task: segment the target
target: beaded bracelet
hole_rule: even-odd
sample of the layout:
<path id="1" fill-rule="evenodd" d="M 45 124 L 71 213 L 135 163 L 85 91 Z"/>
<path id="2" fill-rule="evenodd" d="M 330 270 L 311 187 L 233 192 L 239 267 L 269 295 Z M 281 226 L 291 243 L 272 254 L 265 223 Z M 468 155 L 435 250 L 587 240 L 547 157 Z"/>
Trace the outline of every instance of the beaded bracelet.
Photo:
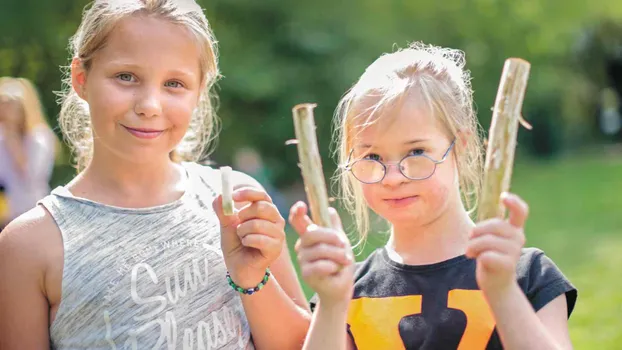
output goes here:
<path id="1" fill-rule="evenodd" d="M 266 271 L 262 280 L 256 287 L 252 288 L 245 289 L 239 286 L 232 280 L 229 272 L 227 271 L 226 277 L 229 285 L 235 290 L 243 294 L 251 295 L 256 292 L 257 292 L 263 288 L 268 281 L 271 273 L 270 272 L 269 268 L 266 268 Z"/>

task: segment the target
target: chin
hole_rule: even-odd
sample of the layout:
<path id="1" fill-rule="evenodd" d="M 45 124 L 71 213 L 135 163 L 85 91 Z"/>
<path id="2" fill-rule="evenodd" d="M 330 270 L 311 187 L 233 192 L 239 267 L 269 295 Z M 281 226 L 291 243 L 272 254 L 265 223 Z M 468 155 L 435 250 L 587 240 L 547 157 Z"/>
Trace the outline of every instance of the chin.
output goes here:
<path id="1" fill-rule="evenodd" d="M 142 164 L 147 164 L 152 163 L 161 159 L 170 159 L 169 154 L 168 148 L 156 149 L 149 149 L 141 148 L 143 149 L 125 150 L 125 153 L 121 150 L 115 152 L 117 156 L 129 163 Z"/>
<path id="2" fill-rule="evenodd" d="M 396 216 L 394 212 L 392 215 L 385 216 L 384 218 L 390 223 L 394 226 L 421 226 L 430 221 L 428 217 L 411 213 L 407 213 L 403 215 L 397 215 Z"/>

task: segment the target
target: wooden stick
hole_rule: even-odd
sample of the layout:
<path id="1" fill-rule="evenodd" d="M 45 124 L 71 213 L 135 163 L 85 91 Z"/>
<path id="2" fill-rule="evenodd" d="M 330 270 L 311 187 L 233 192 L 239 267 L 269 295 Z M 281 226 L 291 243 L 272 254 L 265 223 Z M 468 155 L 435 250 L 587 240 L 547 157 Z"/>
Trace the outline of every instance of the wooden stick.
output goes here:
<path id="1" fill-rule="evenodd" d="M 232 169 L 228 166 L 219 167 L 221 172 L 222 190 L 222 204 L 223 214 L 227 216 L 233 215 L 234 211 L 234 203 L 232 197 L 233 188 L 231 180 L 231 173 Z"/>
<path id="2" fill-rule="evenodd" d="M 315 104 L 301 104 L 294 106 L 292 111 L 296 136 L 298 141 L 297 147 L 305 189 L 310 208 L 312 221 L 316 224 L 323 227 L 332 227 L 328 210 L 329 206 L 327 191 L 323 173 L 321 160 L 318 149 L 313 111 L 316 106 Z"/>
<path id="3" fill-rule="evenodd" d="M 485 162 L 484 179 L 478 213 L 478 221 L 504 216 L 504 209 L 500 200 L 501 193 L 509 190 L 510 186 L 516 143 L 517 132 L 525 93 L 530 69 L 530 63 L 520 58 L 509 58 L 505 62 L 495 102 L 489 135 Z"/>

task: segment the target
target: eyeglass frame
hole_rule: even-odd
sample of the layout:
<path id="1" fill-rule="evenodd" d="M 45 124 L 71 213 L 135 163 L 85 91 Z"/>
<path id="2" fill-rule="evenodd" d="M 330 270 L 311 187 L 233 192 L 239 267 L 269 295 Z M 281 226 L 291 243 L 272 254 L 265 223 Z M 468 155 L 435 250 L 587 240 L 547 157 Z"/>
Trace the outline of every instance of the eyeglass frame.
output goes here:
<path id="1" fill-rule="evenodd" d="M 358 159 L 351 163 L 350 164 L 350 160 L 354 151 L 354 147 L 351 151 L 348 157 L 347 165 L 342 166 L 344 170 L 352 172 L 352 175 L 360 182 L 366 184 L 373 184 L 381 182 L 386 177 L 387 171 L 387 166 L 397 165 L 399 172 L 406 178 L 412 181 L 418 181 L 425 180 L 433 176 L 436 170 L 438 164 L 442 164 L 446 160 L 455 144 L 456 139 L 454 139 L 441 159 L 442 160 L 436 160 L 424 154 L 416 155 L 408 155 L 402 158 L 400 161 L 391 163 L 386 163 L 379 160 L 371 160 L 377 162 L 383 166 L 383 176 L 378 181 L 370 182 L 365 182 L 359 179 L 352 171 L 353 165 L 360 161 L 365 160 L 369 161 L 370 159 Z M 404 174 L 400 165 L 404 160 L 411 157 L 424 157 L 428 159 L 433 162 L 434 168 L 430 175 L 426 177 L 422 178 L 412 178 Z"/>

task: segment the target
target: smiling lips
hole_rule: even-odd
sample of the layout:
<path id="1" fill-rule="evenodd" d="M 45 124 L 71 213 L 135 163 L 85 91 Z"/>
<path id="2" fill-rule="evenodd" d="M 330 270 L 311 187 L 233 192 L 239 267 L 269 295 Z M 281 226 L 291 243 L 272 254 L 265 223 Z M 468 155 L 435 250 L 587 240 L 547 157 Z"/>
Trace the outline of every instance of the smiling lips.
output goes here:
<path id="1" fill-rule="evenodd" d="M 152 139 L 157 137 L 162 134 L 165 130 L 161 130 L 142 128 L 132 128 L 125 126 L 123 126 L 127 131 L 133 135 L 138 138 L 145 139 Z"/>

